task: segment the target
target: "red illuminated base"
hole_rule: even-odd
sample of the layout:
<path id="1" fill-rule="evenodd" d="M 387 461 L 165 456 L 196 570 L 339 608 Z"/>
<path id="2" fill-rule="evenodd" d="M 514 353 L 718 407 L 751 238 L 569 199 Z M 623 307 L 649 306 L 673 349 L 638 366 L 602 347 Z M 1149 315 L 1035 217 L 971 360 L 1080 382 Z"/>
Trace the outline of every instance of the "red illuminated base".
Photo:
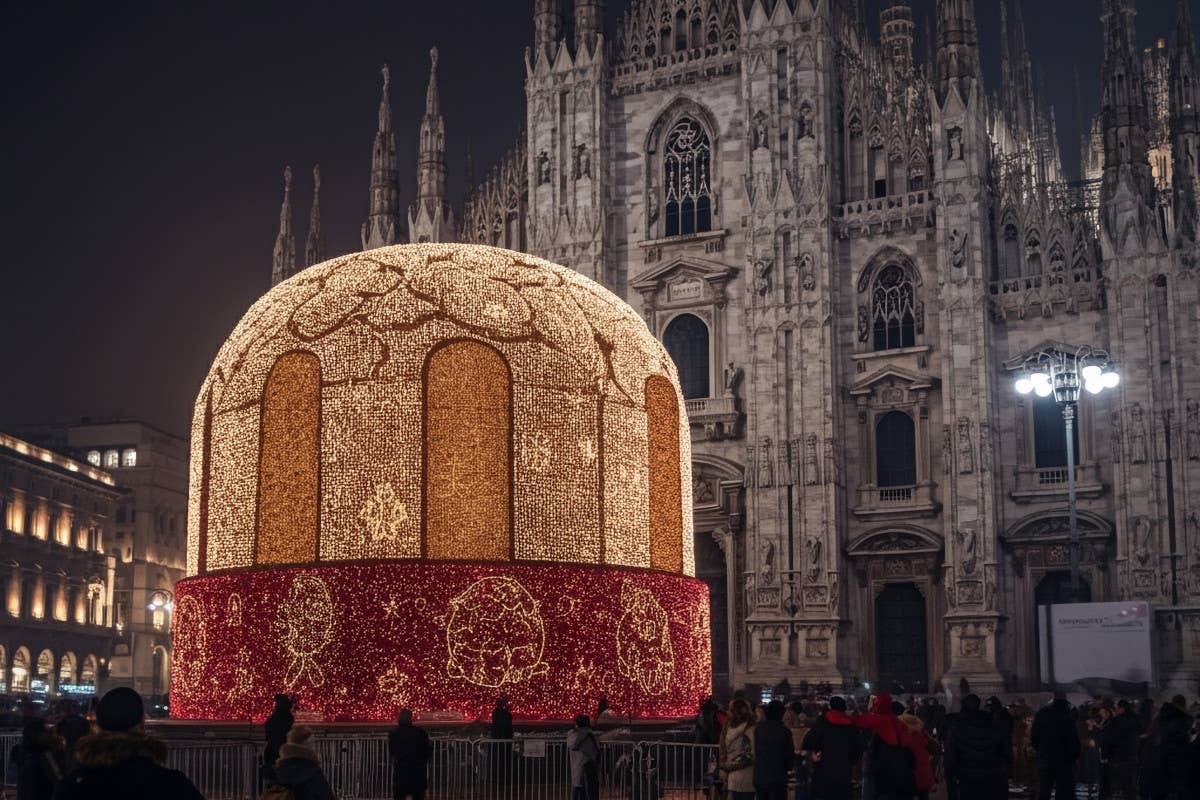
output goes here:
<path id="1" fill-rule="evenodd" d="M 300 709 L 326 720 L 392 721 L 398 708 L 459 713 L 470 720 L 490 713 L 498 696 L 505 696 L 517 718 L 564 719 L 594 711 L 601 694 L 621 717 L 658 718 L 692 716 L 712 685 L 708 589 L 700 580 L 671 574 L 613 567 L 396 561 L 305 567 L 256 568 L 185 579 L 176 586 L 171 704 L 173 718 L 259 721 L 268 715 L 276 692 L 297 695 Z"/>

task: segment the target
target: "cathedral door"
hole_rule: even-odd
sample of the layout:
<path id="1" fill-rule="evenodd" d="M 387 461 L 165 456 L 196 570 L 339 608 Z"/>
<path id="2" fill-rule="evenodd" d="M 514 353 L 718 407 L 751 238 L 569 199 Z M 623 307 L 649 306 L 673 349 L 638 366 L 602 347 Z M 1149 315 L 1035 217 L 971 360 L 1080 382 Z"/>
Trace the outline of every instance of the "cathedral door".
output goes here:
<path id="1" fill-rule="evenodd" d="M 1046 573 L 1037 584 L 1034 591 L 1034 644 L 1037 660 L 1034 664 L 1041 665 L 1041 628 L 1044 624 L 1042 606 L 1091 601 L 1091 590 L 1088 582 L 1081 577 L 1078 600 L 1072 599 L 1069 571 L 1052 571 Z M 1031 685 L 1039 689 L 1043 688 L 1038 674 L 1039 681 Z"/>
<path id="2" fill-rule="evenodd" d="M 925 692 L 928 684 L 927 641 L 925 598 L 913 584 L 888 584 L 878 595 L 875 602 L 875 622 L 878 686 L 880 690 L 896 693 Z"/>

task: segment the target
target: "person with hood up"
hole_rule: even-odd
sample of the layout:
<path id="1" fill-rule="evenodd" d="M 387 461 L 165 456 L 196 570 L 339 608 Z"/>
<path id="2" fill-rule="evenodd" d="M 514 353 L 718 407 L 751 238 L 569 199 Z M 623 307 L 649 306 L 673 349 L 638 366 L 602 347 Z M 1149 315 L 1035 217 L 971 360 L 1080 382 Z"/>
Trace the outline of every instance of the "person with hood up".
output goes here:
<path id="1" fill-rule="evenodd" d="M 1075 764 L 1081 752 L 1081 744 L 1072 710 L 1063 693 L 1057 691 L 1051 704 L 1040 709 L 1035 715 L 1030 740 L 1038 761 L 1039 800 L 1049 800 L 1053 790 L 1056 800 L 1073 800 L 1075 783 Z"/>
<path id="2" fill-rule="evenodd" d="M 805 737 L 802 746 L 804 751 L 812 754 L 813 766 L 811 786 L 813 800 L 849 800 L 851 796 L 851 780 L 853 769 L 862 754 L 862 744 L 859 732 L 846 714 L 846 702 L 843 697 L 835 696 L 830 699 L 828 711 L 821 715 Z"/>
<path id="3" fill-rule="evenodd" d="M 728 720 L 722 732 L 718 749 L 718 763 L 724 776 L 725 786 L 730 800 L 752 800 L 754 796 L 754 715 L 748 702 L 743 698 L 736 698 L 730 703 Z"/>
<path id="4" fill-rule="evenodd" d="M 951 800 L 1003 800 L 1007 795 L 1008 754 L 1006 741 L 990 714 L 981 710 L 980 698 L 972 693 L 963 698 L 960 711 L 955 717 L 947 738 L 945 757 L 947 784 Z"/>
<path id="5" fill-rule="evenodd" d="M 311 745 L 312 731 L 304 726 L 295 726 L 288 732 L 286 744 L 281 745 L 278 760 L 274 763 L 275 785 L 290 790 L 292 800 L 337 800 L 320 766 L 318 755 Z M 270 788 L 264 797 L 270 797 Z"/>
<path id="6" fill-rule="evenodd" d="M 17 800 L 50 800 L 56 784 L 63 774 L 65 758 L 60 741 L 47 730 L 44 720 L 39 717 L 25 719 L 22 731 L 21 742 L 13 747 L 11 755 L 17 774 Z"/>
<path id="7" fill-rule="evenodd" d="M 890 694 L 880 693 L 873 698 L 869 713 L 856 715 L 853 719 L 856 726 L 870 731 L 874 736 L 871 742 L 869 757 L 870 783 L 874 797 L 884 800 L 891 798 L 910 798 L 915 795 L 916 754 L 910 744 L 909 728 L 899 721 L 897 711 L 904 712 L 903 704 L 894 703 Z"/>
<path id="8" fill-rule="evenodd" d="M 578 715 L 575 719 L 575 727 L 567 734 L 566 743 L 568 749 L 572 786 L 572 800 L 599 800 L 599 766 L 600 752 L 597 739 L 590 726 L 590 721 L 587 715 Z"/>
<path id="9" fill-rule="evenodd" d="M 991 716 L 998 733 L 1003 740 L 1006 754 L 1007 777 L 1011 778 L 1014 758 L 1013 743 L 1014 719 L 997 696 L 990 696 L 986 703 L 987 712 Z"/>
<path id="10" fill-rule="evenodd" d="M 941 747 L 937 740 L 928 734 L 922 721 L 917 715 L 905 713 L 898 718 L 909 730 L 909 747 L 915 758 L 915 775 L 916 793 L 919 800 L 927 800 L 934 783 L 932 756 L 941 753 Z"/>
<path id="11" fill-rule="evenodd" d="M 427 764 L 433 749 L 431 740 L 427 732 L 413 724 L 413 713 L 411 709 L 401 709 L 397 715 L 397 726 L 388 733 L 389 756 L 392 763 L 393 773 L 393 792 L 394 800 L 403 800 L 407 797 L 417 800 L 422 800 L 427 784 Z"/>
<path id="12" fill-rule="evenodd" d="M 1100 797 L 1106 800 L 1116 795 L 1126 800 L 1134 800 L 1134 778 L 1137 768 L 1138 741 L 1140 733 L 1140 725 L 1128 700 L 1121 700 L 1117 704 L 1113 715 L 1100 731 L 1099 738 L 1103 767 L 1101 776 Z"/>
<path id="13" fill-rule="evenodd" d="M 284 694 L 276 694 L 274 698 L 274 707 L 264 726 L 265 734 L 265 743 L 262 761 L 262 775 L 263 781 L 268 783 L 274 778 L 274 764 L 278 759 L 281 747 L 287 740 L 287 736 L 294 723 L 293 704 L 291 698 Z"/>
<path id="14" fill-rule="evenodd" d="M 789 773 L 795 763 L 795 752 L 791 732 L 783 722 L 785 707 L 782 701 L 772 700 L 765 708 L 765 720 L 754 726 L 754 786 L 757 800 L 786 800 Z"/>
<path id="15" fill-rule="evenodd" d="M 143 730 L 144 713 L 141 696 L 129 687 L 118 687 L 107 692 L 100 700 L 95 709 L 98 732 L 81 738 L 77 743 L 76 756 L 79 766 L 69 772 L 59 784 L 54 795 L 55 800 L 197 800 L 204 799 L 183 773 L 164 767 L 167 749 L 164 743 L 145 734 Z"/>

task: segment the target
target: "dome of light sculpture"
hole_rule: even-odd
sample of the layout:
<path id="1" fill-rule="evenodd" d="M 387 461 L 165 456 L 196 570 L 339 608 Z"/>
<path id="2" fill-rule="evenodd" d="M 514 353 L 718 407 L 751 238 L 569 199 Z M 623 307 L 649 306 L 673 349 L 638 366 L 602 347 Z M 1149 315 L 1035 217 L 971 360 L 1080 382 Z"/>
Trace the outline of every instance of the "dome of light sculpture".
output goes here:
<path id="1" fill-rule="evenodd" d="M 479 716 L 504 694 L 518 716 L 566 718 L 593 707 L 603 693 L 623 716 L 688 716 L 711 683 L 707 588 L 693 577 L 689 434 L 676 372 L 669 356 L 632 309 L 605 288 L 564 267 L 511 251 L 472 245 L 409 245 L 354 254 L 316 265 L 279 284 L 252 306 L 220 351 L 199 393 L 192 426 L 187 577 L 177 587 L 171 714 L 185 718 L 236 719 L 265 716 L 275 692 L 300 694 L 303 706 L 327 719 L 390 720 L 399 706 Z"/>

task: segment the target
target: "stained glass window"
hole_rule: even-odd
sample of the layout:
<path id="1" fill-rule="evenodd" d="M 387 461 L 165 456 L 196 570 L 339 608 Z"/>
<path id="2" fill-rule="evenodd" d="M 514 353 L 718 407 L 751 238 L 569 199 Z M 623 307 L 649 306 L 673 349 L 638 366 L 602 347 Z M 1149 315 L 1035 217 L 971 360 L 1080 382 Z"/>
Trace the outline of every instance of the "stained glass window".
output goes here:
<path id="1" fill-rule="evenodd" d="M 876 275 L 872 285 L 873 350 L 879 351 L 915 345 L 915 293 L 913 283 L 906 271 L 901 266 L 893 264 L 885 267 Z"/>
<path id="2" fill-rule="evenodd" d="M 703 129 L 695 120 L 684 117 L 668 133 L 664 162 L 665 210 L 666 236 L 683 235 L 712 230 L 710 177 L 711 161 L 711 143 Z"/>

